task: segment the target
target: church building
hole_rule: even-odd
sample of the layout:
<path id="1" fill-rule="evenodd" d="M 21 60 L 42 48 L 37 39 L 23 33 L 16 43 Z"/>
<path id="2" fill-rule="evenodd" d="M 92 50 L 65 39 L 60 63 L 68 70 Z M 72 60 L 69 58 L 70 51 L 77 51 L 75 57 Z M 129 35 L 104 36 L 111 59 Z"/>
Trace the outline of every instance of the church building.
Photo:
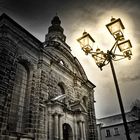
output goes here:
<path id="1" fill-rule="evenodd" d="M 77 58 L 72 55 L 70 46 L 66 42 L 66 37 L 64 34 L 64 30 L 61 26 L 61 21 L 57 15 L 52 19 L 51 24 L 45 37 L 45 41 L 43 43 L 35 37 L 6 14 L 2 14 L 0 17 L 0 140 L 97 140 L 97 136 L 96 121 L 94 105 L 94 91 L 95 85 L 89 81 L 82 67 Z"/>

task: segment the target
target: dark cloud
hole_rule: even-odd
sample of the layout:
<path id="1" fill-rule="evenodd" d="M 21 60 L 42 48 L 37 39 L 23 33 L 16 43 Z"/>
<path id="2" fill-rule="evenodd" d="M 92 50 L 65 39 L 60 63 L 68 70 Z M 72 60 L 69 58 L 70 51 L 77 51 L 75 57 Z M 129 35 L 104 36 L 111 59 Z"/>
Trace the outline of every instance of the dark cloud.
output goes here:
<path id="1" fill-rule="evenodd" d="M 139 6 L 140 1 L 134 0 L 135 1 L 127 0 L 123 1 L 121 0 L 115 1 L 117 0 L 99 0 L 101 1 L 95 0 L 82 0 L 84 1 L 79 0 L 75 1 L 75 0 L 68 1 L 62 0 L 50 0 L 52 1 L 44 0 L 5 0 L 0 0 L 5 3 L 5 8 L 9 9 L 10 11 L 20 15 L 27 18 L 28 17 L 32 18 L 31 16 L 35 17 L 38 16 L 45 16 L 43 15 L 47 13 L 47 14 L 59 12 L 66 13 L 67 15 L 67 11 L 78 11 L 78 10 L 82 11 L 86 13 L 94 11 L 95 13 L 99 11 L 102 11 L 102 9 L 106 9 L 107 10 L 110 8 L 122 8 L 126 7 L 126 10 L 129 11 L 134 6 L 140 7 Z"/>
<path id="2" fill-rule="evenodd" d="M 21 20 L 29 22 L 31 24 L 33 24 L 34 28 L 40 28 L 37 26 L 42 26 L 46 24 L 57 12 L 62 18 L 63 19 L 69 22 L 66 22 L 67 25 L 71 24 L 70 28 L 71 27 L 75 27 L 79 25 L 79 23 L 83 22 L 83 24 L 87 24 L 92 18 L 93 20 L 93 25 L 97 21 L 99 17 L 105 13 L 105 12 L 114 8 L 123 9 L 125 9 L 126 14 L 127 13 L 132 14 L 132 15 L 135 21 L 136 20 L 138 19 L 134 17 L 140 12 L 138 12 L 140 4 L 139 0 L 132 0 L 134 1 L 128 0 L 123 1 L 121 0 L 82 0 L 84 1 L 78 0 L 72 0 L 68 1 L 62 0 L 35 0 L 0 0 L 4 3 L 0 6 L 4 8 L 2 10 L 7 12 L 19 19 L 21 22 Z"/>

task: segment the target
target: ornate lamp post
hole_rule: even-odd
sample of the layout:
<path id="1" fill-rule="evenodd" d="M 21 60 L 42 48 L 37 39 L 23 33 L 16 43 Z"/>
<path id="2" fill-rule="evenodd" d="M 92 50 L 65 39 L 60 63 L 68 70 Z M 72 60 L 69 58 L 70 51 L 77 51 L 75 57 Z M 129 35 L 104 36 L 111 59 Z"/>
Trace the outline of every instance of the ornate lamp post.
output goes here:
<path id="1" fill-rule="evenodd" d="M 119 19 L 112 18 L 110 23 L 106 25 L 110 33 L 111 33 L 115 40 L 115 42 L 113 46 L 110 50 L 107 50 L 107 53 L 105 53 L 98 48 L 95 50 L 94 51 L 93 45 L 95 41 L 94 40 L 90 35 L 86 32 L 83 33 L 83 36 L 76 40 L 79 42 L 82 49 L 85 53 L 86 55 L 91 54 L 91 55 L 94 59 L 97 66 L 102 70 L 102 66 L 103 67 L 110 63 L 110 65 L 112 72 L 117 93 L 119 103 L 122 116 L 124 126 L 127 140 L 131 140 L 129 133 L 129 129 L 127 123 L 124 109 L 123 104 L 119 87 L 113 64 L 113 61 L 118 61 L 122 59 L 128 58 L 130 61 L 132 53 L 131 50 L 132 46 L 130 40 L 125 40 L 123 33 L 124 28 L 125 29 L 123 24 L 119 17 Z M 120 54 L 117 54 L 116 51 L 117 47 L 120 51 Z"/>

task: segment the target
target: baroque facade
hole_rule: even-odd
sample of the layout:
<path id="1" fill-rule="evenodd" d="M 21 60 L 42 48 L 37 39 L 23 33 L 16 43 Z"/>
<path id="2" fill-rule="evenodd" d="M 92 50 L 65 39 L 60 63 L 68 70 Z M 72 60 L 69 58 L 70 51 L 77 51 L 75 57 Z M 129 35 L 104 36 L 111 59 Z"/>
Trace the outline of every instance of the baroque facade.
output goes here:
<path id="1" fill-rule="evenodd" d="M 41 42 L 26 30 L 5 14 L 0 15 L 0 140 L 97 140 L 96 121 L 94 107 L 94 91 L 95 85 L 89 81 L 82 67 L 76 57 L 72 56 L 70 47 L 66 43 L 66 37 L 63 33 L 64 31 L 61 26 L 61 22 L 58 16 L 56 16 L 52 19 L 51 24 L 45 37 L 45 41 Z"/>

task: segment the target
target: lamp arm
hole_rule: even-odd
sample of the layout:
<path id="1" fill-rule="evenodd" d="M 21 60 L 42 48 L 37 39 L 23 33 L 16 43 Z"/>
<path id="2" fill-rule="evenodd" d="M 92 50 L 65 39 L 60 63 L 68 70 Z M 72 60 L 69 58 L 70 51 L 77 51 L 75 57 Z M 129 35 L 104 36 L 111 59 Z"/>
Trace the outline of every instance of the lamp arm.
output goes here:
<path id="1" fill-rule="evenodd" d="M 116 40 L 116 41 L 111 49 L 109 52 L 111 52 L 112 53 L 113 50 L 114 49 L 114 54 L 116 49 L 116 45 L 118 44 L 118 40 Z M 115 49 L 114 48 L 115 48 Z"/>
<path id="2" fill-rule="evenodd" d="M 114 54 L 114 58 L 113 56 L 112 59 L 113 61 L 117 61 L 125 59 L 126 57 L 123 56 L 125 55 L 118 54 Z M 119 58 L 116 58 L 117 57 Z"/>
<path id="3" fill-rule="evenodd" d="M 118 54 L 113 54 L 116 56 L 124 57 L 124 55 Z"/>
<path id="4" fill-rule="evenodd" d="M 109 63 L 109 62 L 106 58 L 104 62 L 103 61 L 104 66 L 108 65 Z M 106 62 L 108 63 L 105 63 Z"/>
<path id="5" fill-rule="evenodd" d="M 113 61 L 117 61 L 125 59 L 125 57 L 117 59 L 112 59 Z"/>

